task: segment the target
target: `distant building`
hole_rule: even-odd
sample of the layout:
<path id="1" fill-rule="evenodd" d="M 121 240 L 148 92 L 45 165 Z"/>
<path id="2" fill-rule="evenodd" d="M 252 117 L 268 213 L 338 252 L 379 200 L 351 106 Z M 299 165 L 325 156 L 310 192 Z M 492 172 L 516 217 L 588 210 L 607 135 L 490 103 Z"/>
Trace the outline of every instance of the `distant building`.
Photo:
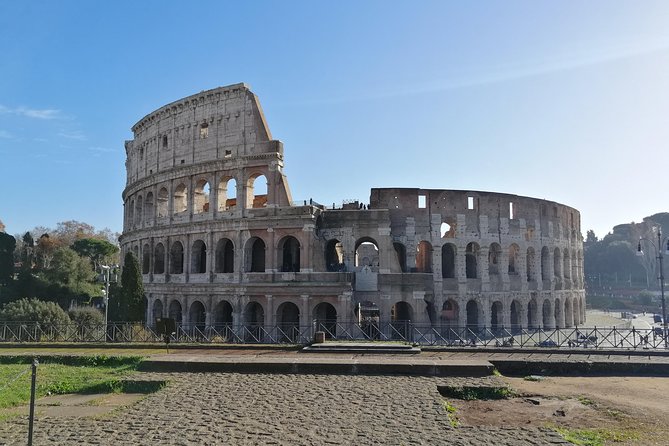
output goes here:
<path id="1" fill-rule="evenodd" d="M 123 192 L 125 215 L 121 241 L 122 255 L 131 250 L 140 260 L 148 301 L 147 320 L 170 316 L 184 325 L 246 327 L 292 327 L 335 322 L 378 323 L 409 321 L 442 329 L 455 326 L 475 328 L 568 327 L 584 323 L 583 249 L 578 210 L 550 201 L 498 193 L 473 191 L 373 188 L 368 203 L 348 202 L 341 206 L 325 206 L 312 201 L 293 202 L 285 175 L 283 144 L 272 137 L 257 97 L 242 83 L 198 93 L 167 105 L 145 116 L 133 127 L 134 139 L 126 143 L 127 186 Z M 324 168 L 324 160 L 315 160 L 314 169 Z"/>

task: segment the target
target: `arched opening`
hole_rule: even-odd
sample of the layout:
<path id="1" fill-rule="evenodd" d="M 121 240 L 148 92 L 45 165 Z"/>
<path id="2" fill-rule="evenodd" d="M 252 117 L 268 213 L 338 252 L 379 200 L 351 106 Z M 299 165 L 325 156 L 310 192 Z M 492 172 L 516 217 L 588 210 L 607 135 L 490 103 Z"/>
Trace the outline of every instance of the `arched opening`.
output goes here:
<path id="1" fill-rule="evenodd" d="M 258 237 L 252 237 L 247 243 L 247 248 L 245 253 L 246 265 L 246 271 L 251 272 L 265 272 L 265 244 L 263 240 Z"/>
<path id="2" fill-rule="evenodd" d="M 235 178 L 224 178 L 219 182 L 217 201 L 218 199 L 218 211 L 223 211 L 228 210 L 235 209 L 237 201 L 237 184 Z"/>
<path id="3" fill-rule="evenodd" d="M 467 245 L 465 254 L 466 266 L 466 278 L 470 279 L 474 279 L 478 278 L 478 268 L 479 248 L 478 244 L 472 242 Z"/>
<path id="4" fill-rule="evenodd" d="M 149 274 L 150 270 L 151 257 L 150 254 L 150 248 L 148 244 L 143 245 L 142 254 L 142 274 Z"/>
<path id="5" fill-rule="evenodd" d="M 559 280 L 562 276 L 561 265 L 562 267 L 561 252 L 559 248 L 555 248 L 554 253 L 554 277 Z"/>
<path id="6" fill-rule="evenodd" d="M 363 267 L 369 267 L 373 271 L 378 271 L 379 263 L 379 250 L 376 241 L 370 238 L 364 238 L 357 241 L 355 245 L 355 266 L 360 268 Z"/>
<path id="7" fill-rule="evenodd" d="M 526 261 L 526 273 L 527 281 L 530 282 L 535 280 L 534 266 L 535 260 L 535 250 L 530 246 L 527 250 Z"/>
<path id="8" fill-rule="evenodd" d="M 398 242 L 394 242 L 393 247 L 395 251 L 398 263 L 400 267 L 401 272 L 405 273 L 407 272 L 406 253 L 406 248 L 403 244 Z"/>
<path id="9" fill-rule="evenodd" d="M 489 275 L 498 275 L 500 272 L 499 268 L 499 264 L 501 260 L 501 246 L 496 243 L 492 243 L 489 248 L 488 261 Z"/>
<path id="10" fill-rule="evenodd" d="M 193 207 L 194 205 L 193 213 L 196 214 L 207 213 L 210 209 L 210 186 L 208 182 L 204 179 L 199 179 L 196 183 L 194 190 L 193 201 Z"/>
<path id="11" fill-rule="evenodd" d="M 137 198 L 135 208 L 135 225 L 139 227 L 142 223 L 143 213 L 143 199 L 141 195 L 140 194 Z"/>
<path id="12" fill-rule="evenodd" d="M 170 251 L 170 274 L 183 274 L 184 253 L 183 246 L 178 240 L 172 244 Z"/>
<path id="13" fill-rule="evenodd" d="M 152 223 L 154 216 L 154 198 L 153 193 L 149 192 L 146 196 L 144 204 L 144 216 L 147 223 Z"/>
<path id="14" fill-rule="evenodd" d="M 327 241 L 325 255 L 326 269 L 331 272 L 341 271 L 345 270 L 343 255 L 343 247 L 340 241 L 335 239 Z"/>
<path id="15" fill-rule="evenodd" d="M 392 337 L 394 339 L 411 340 L 411 322 L 413 318 L 413 310 L 410 304 L 404 301 L 396 302 L 391 309 Z"/>
<path id="16" fill-rule="evenodd" d="M 193 333 L 197 335 L 197 332 L 203 333 L 205 329 L 206 319 L 206 311 L 204 305 L 199 301 L 194 301 L 190 307 L 189 316 L 189 320 L 190 328 L 193 329 Z"/>
<path id="17" fill-rule="evenodd" d="M 548 247 L 544 246 L 541 252 L 541 277 L 542 281 L 550 281 L 551 279 L 550 261 L 549 256 L 550 258 L 550 253 Z"/>
<path id="18" fill-rule="evenodd" d="M 521 317 L 521 305 L 517 300 L 513 300 L 510 307 L 510 321 L 512 332 L 516 332 L 522 328 Z"/>
<path id="19" fill-rule="evenodd" d="M 161 300 L 157 299 L 155 300 L 154 301 L 153 306 L 152 308 L 154 321 L 150 321 L 150 322 L 154 322 L 156 318 L 162 318 L 163 316 L 163 304 Z"/>
<path id="20" fill-rule="evenodd" d="M 223 300 L 218 303 L 214 309 L 213 318 L 214 324 L 214 328 L 218 333 L 222 337 L 226 340 L 228 340 L 232 337 L 233 323 L 233 306 L 227 301 Z"/>
<path id="21" fill-rule="evenodd" d="M 362 334 L 364 335 L 366 339 L 378 339 L 380 336 L 380 328 L 379 326 L 380 310 L 376 304 L 370 301 L 362 301 L 355 305 L 355 315 Z"/>
<path id="22" fill-rule="evenodd" d="M 164 187 L 159 190 L 157 200 L 157 217 L 163 218 L 168 216 L 168 208 L 169 196 L 167 188 Z"/>
<path id="23" fill-rule="evenodd" d="M 281 272 L 300 272 L 300 245 L 297 239 L 292 236 L 287 236 L 280 240 L 278 247 L 278 253 L 279 257 L 278 262 L 281 266 Z"/>
<path id="24" fill-rule="evenodd" d="M 554 311 L 555 327 L 558 328 L 564 328 L 564 320 L 563 307 L 561 304 L 560 299 L 556 298 L 553 305 L 554 305 Z"/>
<path id="25" fill-rule="evenodd" d="M 196 240 L 193 244 L 191 254 L 191 273 L 196 274 L 201 274 L 206 272 L 207 256 L 207 251 L 205 243 L 201 240 Z"/>
<path id="26" fill-rule="evenodd" d="M 268 183 L 267 178 L 263 175 L 257 175 L 250 178 L 247 184 L 247 208 L 261 208 L 267 206 L 268 198 L 267 192 L 268 188 Z"/>
<path id="27" fill-rule="evenodd" d="M 548 329 L 553 328 L 554 325 L 551 316 L 552 316 L 552 312 L 551 303 L 548 299 L 545 299 L 542 306 L 543 324 L 544 329 Z"/>
<path id="28" fill-rule="evenodd" d="M 528 328 L 535 329 L 539 328 L 538 311 L 538 307 L 536 299 L 532 298 L 528 304 Z"/>
<path id="29" fill-rule="evenodd" d="M 188 198 L 188 191 L 186 185 L 181 183 L 175 187 L 173 198 L 173 212 L 176 214 L 188 211 L 187 210 Z"/>
<path id="30" fill-rule="evenodd" d="M 285 302 L 278 306 L 276 317 L 277 317 L 277 324 L 281 332 L 281 341 L 284 342 L 296 343 L 299 338 L 299 316 L 300 314 L 298 306 L 291 302 Z"/>
<path id="31" fill-rule="evenodd" d="M 466 310 L 466 325 L 469 330 L 476 331 L 478 330 L 479 322 L 479 307 L 478 303 L 474 300 L 467 301 Z"/>
<path id="32" fill-rule="evenodd" d="M 508 275 L 518 275 L 517 265 L 519 253 L 519 246 L 515 244 L 511 244 L 509 248 L 508 271 Z"/>
<path id="33" fill-rule="evenodd" d="M 158 243 L 154 248 L 154 274 L 165 274 L 165 249 L 163 243 Z"/>
<path id="34" fill-rule="evenodd" d="M 433 273 L 432 264 L 433 250 L 432 246 L 429 242 L 425 241 L 421 241 L 417 246 L 416 255 L 416 268 L 417 272 L 426 273 Z"/>
<path id="35" fill-rule="evenodd" d="M 442 326 L 449 327 L 457 327 L 459 322 L 459 309 L 458 305 L 456 301 L 452 299 L 449 299 L 443 303 L 440 318 L 442 322 Z"/>
<path id="36" fill-rule="evenodd" d="M 456 249 L 455 245 L 451 244 L 446 244 L 442 246 L 442 278 L 455 278 L 455 261 Z"/>
<path id="37" fill-rule="evenodd" d="M 326 302 L 322 302 L 315 306 L 313 312 L 313 316 L 315 323 L 315 327 L 316 331 L 324 331 L 326 338 L 333 339 L 331 338 L 336 338 L 337 318 L 337 312 L 334 306 Z"/>
<path id="38" fill-rule="evenodd" d="M 563 275 L 565 279 L 570 279 L 571 270 L 571 266 L 570 264 L 571 258 L 568 249 L 564 249 L 563 254 Z"/>
<path id="39" fill-rule="evenodd" d="M 170 318 L 176 321 L 177 326 L 182 324 L 182 308 L 181 303 L 177 300 L 172 300 L 169 306 L 168 313 Z"/>
<path id="40" fill-rule="evenodd" d="M 264 339 L 262 335 L 264 323 L 264 311 L 262 305 L 257 302 L 251 302 L 246 305 L 243 313 L 244 329 L 245 335 L 244 337 L 247 342 L 260 342 Z"/>
<path id="41" fill-rule="evenodd" d="M 215 254 L 215 273 L 234 273 L 234 246 L 231 240 L 224 238 L 218 241 Z"/>
<path id="42" fill-rule="evenodd" d="M 503 307 L 501 301 L 494 301 L 491 307 L 491 318 L 490 325 L 492 330 L 495 331 L 499 330 L 503 328 Z"/>
<path id="43" fill-rule="evenodd" d="M 130 228 L 134 227 L 134 217 L 135 205 L 135 201 L 134 199 L 129 202 L 129 203 L 126 208 L 128 212 L 127 226 Z"/>

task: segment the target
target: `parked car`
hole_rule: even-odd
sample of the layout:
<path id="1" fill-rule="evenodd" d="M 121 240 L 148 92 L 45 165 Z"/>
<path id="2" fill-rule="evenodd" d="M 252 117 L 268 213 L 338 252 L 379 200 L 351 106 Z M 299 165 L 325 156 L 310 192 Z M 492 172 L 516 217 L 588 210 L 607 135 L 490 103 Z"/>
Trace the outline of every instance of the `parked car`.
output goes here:
<path id="1" fill-rule="evenodd" d="M 558 347 L 558 345 L 555 341 L 548 339 L 546 340 L 545 340 L 535 344 L 535 346 L 540 347 Z"/>

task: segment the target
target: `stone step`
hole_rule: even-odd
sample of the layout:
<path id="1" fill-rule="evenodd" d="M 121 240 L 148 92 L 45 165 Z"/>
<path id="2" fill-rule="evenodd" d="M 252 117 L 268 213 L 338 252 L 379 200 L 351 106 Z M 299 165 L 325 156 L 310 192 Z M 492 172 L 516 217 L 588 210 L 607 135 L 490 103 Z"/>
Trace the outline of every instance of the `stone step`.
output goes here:
<path id="1" fill-rule="evenodd" d="M 316 343 L 305 347 L 300 351 L 312 353 L 344 353 L 367 354 L 417 354 L 421 352 L 420 348 L 411 345 L 398 343 L 388 343 L 366 342 L 362 343 L 328 342 Z"/>

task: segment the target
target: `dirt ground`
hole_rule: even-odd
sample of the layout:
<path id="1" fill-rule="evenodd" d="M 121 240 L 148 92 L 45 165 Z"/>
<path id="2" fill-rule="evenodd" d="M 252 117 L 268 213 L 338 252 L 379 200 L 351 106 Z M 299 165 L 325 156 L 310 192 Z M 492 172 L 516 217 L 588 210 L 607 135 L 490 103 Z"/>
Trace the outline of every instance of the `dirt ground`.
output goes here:
<path id="1" fill-rule="evenodd" d="M 618 437 L 607 440 L 607 445 L 669 445 L 669 404 L 666 397 L 669 393 L 669 378 L 649 377 L 546 377 L 538 381 L 504 377 L 504 381 L 516 392 L 517 396 L 509 400 L 486 401 L 482 400 L 469 401 L 449 400 L 457 409 L 457 417 L 460 424 L 464 426 L 534 427 L 547 426 L 574 429 L 603 429 Z"/>

